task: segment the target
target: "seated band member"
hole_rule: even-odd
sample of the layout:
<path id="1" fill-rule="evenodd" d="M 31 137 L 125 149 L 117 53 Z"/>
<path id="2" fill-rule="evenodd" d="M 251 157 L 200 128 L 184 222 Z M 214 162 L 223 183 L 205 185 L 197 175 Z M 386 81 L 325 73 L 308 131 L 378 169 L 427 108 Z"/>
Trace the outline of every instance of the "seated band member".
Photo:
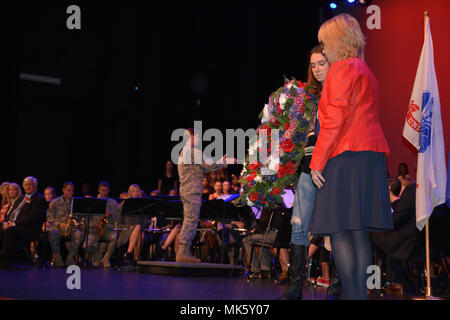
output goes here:
<path id="1" fill-rule="evenodd" d="M 210 172 L 227 166 L 226 161 L 226 156 L 222 157 L 218 163 L 211 162 L 208 164 L 204 158 L 202 151 L 196 148 L 199 141 L 199 135 L 195 134 L 193 129 L 187 129 L 185 135 L 185 140 L 187 142 L 180 154 L 178 161 L 178 167 L 180 182 L 180 195 L 183 205 L 183 214 L 184 218 L 182 227 L 179 236 L 179 246 L 176 257 L 176 262 L 189 263 L 198 263 L 201 261 L 193 256 L 190 251 L 191 243 L 197 231 L 197 227 L 199 219 L 203 188 L 202 183 L 204 173 Z"/>
<path id="2" fill-rule="evenodd" d="M 219 198 L 223 196 L 222 189 L 222 182 L 220 181 L 216 181 L 214 185 L 214 193 L 210 194 L 209 199 L 209 200 L 213 200 L 217 198 Z"/>
<path id="3" fill-rule="evenodd" d="M 414 249 L 417 231 L 415 213 L 416 187 L 415 183 L 408 185 L 400 195 L 401 185 L 399 179 L 389 179 L 389 188 L 392 211 L 392 217 L 395 230 L 381 233 L 371 233 L 372 242 L 386 254 L 386 280 L 391 284 L 386 288 L 385 293 L 392 295 L 404 295 L 406 287 L 407 279 L 402 267 L 403 261 L 408 259 Z"/>
<path id="4" fill-rule="evenodd" d="M 65 237 L 68 241 L 66 243 L 68 253 L 65 264 L 67 266 L 75 264 L 75 258 L 83 239 L 83 233 L 74 224 L 71 228 L 69 225 L 69 216 L 71 212 L 71 208 L 72 198 L 74 194 L 74 185 L 72 182 L 68 181 L 63 184 L 63 195 L 52 200 L 47 211 L 47 217 L 46 228 L 49 232 L 48 237 L 51 249 L 54 256 L 54 267 L 63 267 L 64 263 L 61 254 L 60 247 L 61 239 Z"/>
<path id="5" fill-rule="evenodd" d="M 123 217 L 122 213 L 124 201 L 122 201 L 119 208 L 119 221 L 122 221 L 123 224 L 128 226 L 127 230 L 121 232 L 118 238 L 117 246 L 119 247 L 123 245 L 128 242 L 129 243 L 127 251 L 125 254 L 125 262 L 130 263 L 139 260 L 139 256 L 142 248 L 143 240 L 143 234 L 142 229 L 141 222 L 139 217 Z M 134 184 L 129 187 L 127 194 L 127 198 L 142 198 L 142 189 L 136 184 Z"/>
<path id="6" fill-rule="evenodd" d="M 283 209 L 281 205 L 278 209 L 273 209 L 264 208 L 261 213 L 260 217 L 256 222 L 256 227 L 249 233 L 251 234 L 242 239 L 245 249 L 246 259 L 250 264 L 249 273 L 251 274 L 256 273 L 257 274 L 261 273 L 261 278 L 269 278 L 271 269 L 270 264 L 270 253 L 269 249 L 257 245 L 259 252 L 253 248 L 253 253 L 251 257 L 252 247 L 257 243 L 274 244 L 277 238 Z"/>
<path id="7" fill-rule="evenodd" d="M 100 263 L 106 268 L 110 267 L 110 259 L 116 246 L 116 235 L 114 231 L 114 227 L 118 219 L 119 204 L 115 200 L 109 197 L 110 187 L 109 183 L 105 181 L 100 181 L 98 188 L 98 194 L 97 198 L 107 199 L 105 216 L 96 216 L 90 217 L 89 225 L 88 248 L 88 252 L 91 256 L 92 265 L 96 267 L 100 265 Z M 106 251 L 103 255 L 100 251 L 100 240 L 107 243 Z"/>
<path id="8" fill-rule="evenodd" d="M 38 180 L 33 177 L 26 177 L 23 182 L 23 187 L 26 194 L 18 206 L 8 216 L 3 223 L 4 237 L 4 242 L 2 246 L 2 267 L 8 267 L 16 254 L 20 243 L 26 242 L 39 239 L 42 225 L 45 219 L 46 202 L 43 196 L 37 191 L 38 187 Z"/>

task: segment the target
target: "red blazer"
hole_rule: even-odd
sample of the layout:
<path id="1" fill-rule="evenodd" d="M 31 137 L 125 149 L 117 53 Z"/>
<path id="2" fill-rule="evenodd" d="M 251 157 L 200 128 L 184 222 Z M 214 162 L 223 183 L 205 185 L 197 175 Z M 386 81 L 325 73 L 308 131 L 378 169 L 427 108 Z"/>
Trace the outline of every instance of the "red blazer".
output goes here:
<path id="1" fill-rule="evenodd" d="M 371 151 L 389 153 L 389 148 L 379 122 L 378 113 L 378 106 L 379 100 L 377 80 L 364 61 L 359 58 L 350 58 L 333 63 L 328 71 L 318 109 L 318 115 L 320 126 L 320 130 L 310 164 L 312 170 L 323 171 L 328 160 L 346 151 Z"/>

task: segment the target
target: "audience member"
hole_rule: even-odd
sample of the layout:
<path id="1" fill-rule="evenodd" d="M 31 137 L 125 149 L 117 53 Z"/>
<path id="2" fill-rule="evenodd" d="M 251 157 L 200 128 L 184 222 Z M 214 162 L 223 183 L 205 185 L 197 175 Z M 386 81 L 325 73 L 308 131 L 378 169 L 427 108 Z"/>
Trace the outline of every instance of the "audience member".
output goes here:
<path id="1" fill-rule="evenodd" d="M 9 182 L 3 182 L 0 186 L 1 203 L 0 210 L 0 223 L 3 223 L 4 218 L 9 206 Z"/>
<path id="2" fill-rule="evenodd" d="M 39 239 L 42 225 L 45 219 L 46 202 L 43 196 L 37 191 L 38 187 L 38 180 L 32 176 L 24 178 L 23 187 L 26 195 L 25 196 L 20 203 L 5 219 L 3 223 L 4 239 L 2 246 L 2 260 L 1 265 L 4 267 L 8 267 L 13 260 L 19 248 L 19 244 L 21 243 Z"/>
<path id="3" fill-rule="evenodd" d="M 8 182 L 3 182 L 0 186 L 0 195 L 2 199 L 1 202 L 1 207 L 6 206 L 4 205 L 8 204 L 9 199 L 8 198 L 8 188 L 10 183 Z"/>
<path id="4" fill-rule="evenodd" d="M 57 197 L 55 189 L 51 186 L 49 186 L 44 189 L 44 197 L 47 203 L 49 203 L 54 199 Z"/>
<path id="5" fill-rule="evenodd" d="M 6 220 L 8 220 L 8 218 L 11 212 L 15 210 L 21 201 L 22 199 L 22 194 L 21 189 L 19 185 L 15 183 L 9 183 L 7 192 L 7 196 L 9 200 L 7 204 L 2 208 L 2 214 L 0 217 L 0 223 L 2 223 Z M 2 235 L 3 228 L 0 228 L 0 238 L 3 238 L 3 233 Z"/>

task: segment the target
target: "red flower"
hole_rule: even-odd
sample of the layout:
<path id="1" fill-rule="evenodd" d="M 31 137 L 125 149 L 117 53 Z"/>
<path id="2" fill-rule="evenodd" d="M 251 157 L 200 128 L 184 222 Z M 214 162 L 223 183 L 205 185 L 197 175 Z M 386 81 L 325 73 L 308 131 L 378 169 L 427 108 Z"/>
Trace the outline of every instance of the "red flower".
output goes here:
<path id="1" fill-rule="evenodd" d="M 287 174 L 285 168 L 280 166 L 279 170 L 278 171 L 278 177 L 281 179 L 282 178 Z"/>
<path id="2" fill-rule="evenodd" d="M 294 144 L 291 139 L 286 139 L 288 140 L 283 141 L 282 146 L 282 150 L 285 152 L 292 152 L 292 149 L 293 151 L 295 145 Z"/>
<path id="3" fill-rule="evenodd" d="M 276 120 L 277 121 L 273 122 L 274 125 L 278 127 L 280 126 L 280 123 Z"/>
<path id="4" fill-rule="evenodd" d="M 279 115 L 280 113 L 281 115 L 282 111 L 279 104 L 277 104 L 277 111 Z"/>
<path id="5" fill-rule="evenodd" d="M 259 196 L 259 194 L 255 192 L 250 195 L 250 200 L 253 202 L 258 200 Z"/>
<path id="6" fill-rule="evenodd" d="M 283 166 L 280 166 L 279 170 L 278 171 L 278 176 L 280 179 L 287 175 L 293 175 L 295 172 L 295 166 L 291 161 L 287 163 Z"/>
<path id="7" fill-rule="evenodd" d="M 249 164 L 250 171 L 251 170 L 256 170 L 260 167 L 260 163 L 256 162 L 257 163 L 253 163 Z"/>
<path id="8" fill-rule="evenodd" d="M 279 195 L 281 192 L 278 188 L 274 187 L 271 192 L 272 195 Z"/>
<path id="9" fill-rule="evenodd" d="M 289 121 L 288 123 L 286 123 L 284 128 L 285 130 L 289 130 L 290 126 L 290 125 Z"/>
<path id="10" fill-rule="evenodd" d="M 252 172 L 247 178 L 247 183 L 249 183 L 254 180 L 254 179 L 256 176 L 256 172 Z"/>
<path id="11" fill-rule="evenodd" d="M 287 172 L 287 174 L 292 175 L 294 174 L 296 169 L 294 164 L 290 161 L 291 162 L 286 163 L 286 165 L 284 166 Z"/>

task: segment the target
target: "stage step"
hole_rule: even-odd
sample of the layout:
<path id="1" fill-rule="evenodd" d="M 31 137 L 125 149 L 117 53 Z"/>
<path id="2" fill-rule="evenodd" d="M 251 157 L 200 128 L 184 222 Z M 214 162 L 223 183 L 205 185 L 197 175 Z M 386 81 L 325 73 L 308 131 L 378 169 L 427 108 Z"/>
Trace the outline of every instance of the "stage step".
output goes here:
<path id="1" fill-rule="evenodd" d="M 235 277 L 241 275 L 245 269 L 245 267 L 241 265 L 220 264 L 208 263 L 195 263 L 193 264 L 185 263 L 167 262 L 155 261 L 138 261 L 137 264 L 138 268 L 138 272 L 155 274 L 176 276 L 193 277 L 226 277 L 230 276 Z"/>

